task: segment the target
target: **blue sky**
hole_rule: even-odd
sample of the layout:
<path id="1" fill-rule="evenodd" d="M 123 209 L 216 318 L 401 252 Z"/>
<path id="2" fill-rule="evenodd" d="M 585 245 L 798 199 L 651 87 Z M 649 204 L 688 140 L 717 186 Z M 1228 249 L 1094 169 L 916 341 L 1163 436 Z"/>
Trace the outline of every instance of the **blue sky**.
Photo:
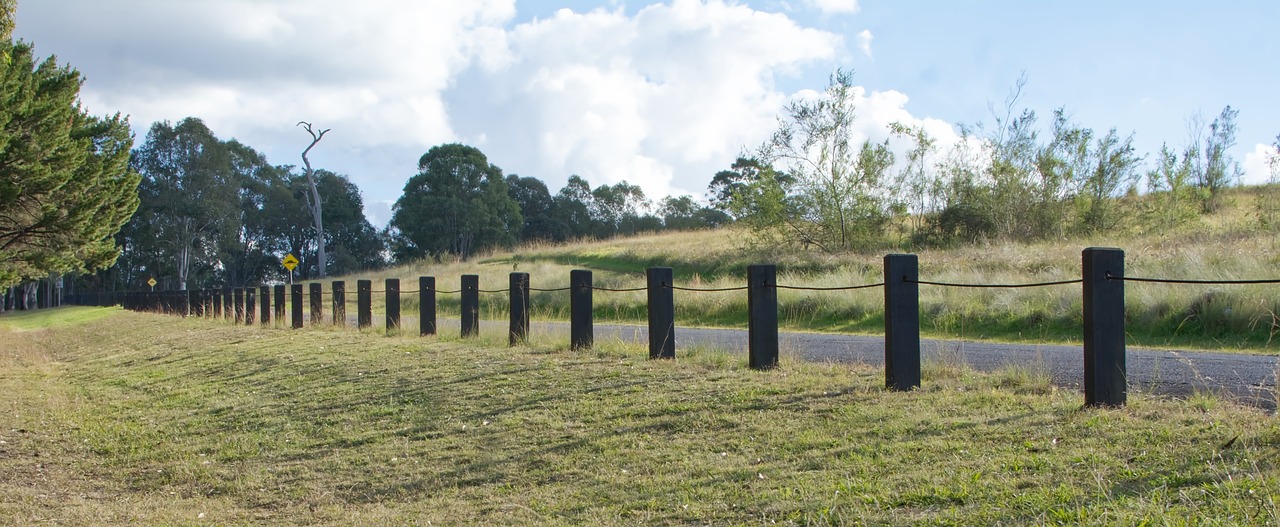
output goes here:
<path id="1" fill-rule="evenodd" d="M 223 138 L 234 137 L 264 152 L 272 162 L 295 164 L 308 136 L 292 124 L 304 119 L 334 130 L 310 156 L 317 165 L 347 174 L 362 189 L 370 218 L 383 225 L 421 153 L 438 143 L 462 142 L 478 146 L 506 172 L 542 178 L 555 192 L 570 174 L 582 175 L 594 186 L 628 179 L 655 199 L 674 192 L 701 195 L 712 175 L 767 136 L 781 107 L 793 97 L 822 89 L 833 68 L 851 68 L 866 91 L 860 109 L 864 136 L 883 139 L 884 125 L 895 120 L 922 124 L 944 143 L 955 140 L 956 123 L 988 123 L 1021 73 L 1028 77 L 1022 103 L 1046 118 L 1060 105 L 1082 126 L 1133 134 L 1140 153 L 1155 152 L 1163 141 L 1180 149 L 1187 139 L 1187 118 L 1198 111 L 1210 121 L 1228 104 L 1239 110 L 1237 146 L 1232 152 L 1254 182 L 1266 179 L 1263 151 L 1280 133 L 1280 106 L 1277 102 L 1280 2 L 1097 2 L 770 0 L 751 1 L 669 0 L 665 2 L 453 0 L 196 0 L 173 2 L 161 0 L 19 0 L 17 34 L 85 73 L 84 103 L 95 113 L 128 113 L 141 141 L 150 122 L 200 116 Z"/>

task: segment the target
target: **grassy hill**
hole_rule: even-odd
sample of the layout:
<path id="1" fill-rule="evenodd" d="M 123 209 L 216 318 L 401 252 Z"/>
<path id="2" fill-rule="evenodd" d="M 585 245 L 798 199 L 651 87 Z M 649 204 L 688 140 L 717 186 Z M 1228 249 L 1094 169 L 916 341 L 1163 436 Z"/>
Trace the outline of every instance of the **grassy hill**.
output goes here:
<path id="1" fill-rule="evenodd" d="M 689 287 L 728 287 L 744 285 L 746 266 L 758 263 L 778 264 L 781 284 L 826 287 L 874 283 L 882 280 L 882 257 L 889 252 L 918 252 L 922 280 L 961 283 L 1030 283 L 1080 278 L 1081 250 L 1092 245 L 1125 249 L 1128 276 L 1191 279 L 1280 279 L 1280 233 L 1260 226 L 1256 204 L 1268 187 L 1233 188 L 1219 212 L 1185 221 L 1175 229 L 1153 229 L 1137 223 L 1105 235 L 1029 243 L 995 241 L 948 249 L 923 249 L 883 246 L 856 253 L 833 254 L 754 244 L 750 232 L 734 228 L 696 232 L 670 233 L 554 246 L 537 245 L 486 255 L 468 262 L 421 262 L 381 272 L 372 278 L 398 277 L 412 290 L 419 275 L 436 276 L 441 289 L 456 289 L 460 274 L 480 274 L 482 289 L 505 289 L 510 271 L 530 272 L 534 288 L 566 287 L 571 268 L 594 269 L 596 286 L 624 288 L 643 286 L 646 266 L 673 266 L 678 285 Z M 1274 338 L 1280 330 L 1280 285 L 1172 285 L 1129 282 L 1126 286 L 1129 343 L 1134 346 L 1208 349 L 1274 353 L 1280 345 Z M 1072 343 L 1081 340 L 1081 287 L 1070 285 L 1030 289 L 963 289 L 928 286 L 921 287 L 922 332 L 932 337 L 1032 342 Z M 779 291 L 781 324 L 789 329 L 877 334 L 883 330 L 883 292 L 875 288 L 849 292 Z M 689 326 L 746 327 L 746 294 L 676 292 L 677 324 Z M 643 293 L 596 293 L 597 320 L 643 321 L 646 315 Z M 568 318 L 567 293 L 534 293 L 534 318 L 563 320 Z M 483 296 L 488 317 L 505 318 L 506 300 L 501 294 Z M 1135 212 L 1147 205 L 1142 197 L 1126 198 L 1125 206 Z M 443 310 L 456 310 L 456 296 L 440 297 Z"/>
<path id="2" fill-rule="evenodd" d="M 1134 394 L 1125 409 L 1081 409 L 1082 394 L 1053 388 L 1035 371 L 1013 370 L 990 376 L 928 363 L 922 389 L 908 393 L 886 392 L 881 371 L 860 366 L 786 363 L 776 372 L 755 372 L 715 351 L 693 350 L 675 361 L 647 361 L 643 351 L 608 342 L 590 353 L 573 353 L 547 341 L 510 349 L 496 335 L 468 342 L 445 336 L 425 339 L 319 326 L 300 331 L 91 308 L 0 315 L 0 510 L 0 525 L 756 525 L 1274 524 L 1280 520 L 1280 472 L 1277 468 L 1280 426 L 1259 411 L 1200 394 L 1183 401 Z"/>

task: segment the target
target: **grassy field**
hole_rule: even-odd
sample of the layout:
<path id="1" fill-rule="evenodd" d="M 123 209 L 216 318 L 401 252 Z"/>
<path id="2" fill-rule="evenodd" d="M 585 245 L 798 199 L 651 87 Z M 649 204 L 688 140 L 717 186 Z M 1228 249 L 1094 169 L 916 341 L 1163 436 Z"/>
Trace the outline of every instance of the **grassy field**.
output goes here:
<path id="1" fill-rule="evenodd" d="M 571 268 L 593 269 L 597 286 L 620 288 L 642 287 L 646 266 L 673 266 L 677 284 L 686 287 L 730 287 L 744 285 L 747 265 L 770 262 L 779 266 L 779 284 L 830 287 L 882 282 L 882 259 L 885 252 L 917 252 L 922 280 L 959 283 L 1026 283 L 1079 279 L 1082 249 L 1092 246 L 1117 247 L 1126 250 L 1126 275 L 1140 277 L 1222 279 L 1280 278 L 1280 232 L 1260 228 L 1253 212 L 1257 189 L 1233 189 L 1222 212 L 1197 219 L 1176 229 L 1153 232 L 1120 229 L 1107 235 L 1032 243 L 997 241 L 950 249 L 879 248 L 860 253 L 830 254 L 787 248 L 752 246 L 748 232 L 729 228 L 712 231 L 672 233 L 553 246 L 532 245 L 463 262 L 423 261 L 367 276 L 347 277 L 349 290 L 355 278 L 373 278 L 377 290 L 385 277 L 401 278 L 403 290 L 415 290 L 418 276 L 435 276 L 440 289 L 457 289 L 461 274 L 479 274 L 482 289 L 505 290 L 510 271 L 530 272 L 533 288 L 566 287 Z M 1129 282 L 1126 286 L 1129 343 L 1134 346 L 1275 353 L 1280 347 L 1280 285 L 1168 285 Z M 1078 284 L 1030 289 L 967 289 L 921 286 L 922 332 L 931 337 L 1018 342 L 1077 343 L 1081 340 L 1081 293 Z M 880 288 L 841 292 L 779 291 L 781 325 L 790 329 L 876 334 L 883 331 L 883 294 Z M 676 291 L 677 324 L 688 326 L 746 327 L 746 295 L 740 292 L 698 293 Z M 644 293 L 595 293 L 597 321 L 644 321 L 646 314 Z M 533 293 L 534 319 L 567 320 L 569 311 L 567 293 Z M 506 294 L 486 294 L 481 296 L 484 312 L 495 319 L 506 316 Z M 441 312 L 456 315 L 457 295 L 439 297 Z M 406 298 L 406 312 L 416 311 L 416 298 Z M 375 294 L 376 311 L 382 299 Z"/>
<path id="2" fill-rule="evenodd" d="M 88 308 L 0 315 L 0 500 L 0 525 L 118 525 L 980 525 L 1071 524 L 1118 525 L 1273 525 L 1280 522 L 1280 423 L 1259 411 L 1203 393 L 1183 401 L 1133 394 L 1124 409 L 1081 409 L 1082 394 L 1052 388 L 1042 373 L 1020 369 L 987 376 L 935 363 L 926 365 L 923 389 L 909 393 L 885 392 L 881 372 L 871 367 L 784 362 L 780 371 L 752 372 L 739 360 L 714 350 L 692 350 L 677 361 L 648 361 L 641 350 L 607 342 L 593 352 L 572 353 L 546 341 L 509 349 L 497 335 L 474 340 L 399 337 L 325 327 L 296 331 Z"/>

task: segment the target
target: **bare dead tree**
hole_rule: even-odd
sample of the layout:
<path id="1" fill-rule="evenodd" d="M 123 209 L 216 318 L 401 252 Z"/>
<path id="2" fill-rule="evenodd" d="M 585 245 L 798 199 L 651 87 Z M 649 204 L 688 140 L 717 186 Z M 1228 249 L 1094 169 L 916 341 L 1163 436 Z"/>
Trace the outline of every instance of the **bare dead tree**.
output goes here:
<path id="1" fill-rule="evenodd" d="M 309 187 L 310 193 L 307 198 L 307 206 L 313 217 L 316 233 L 319 278 L 326 278 L 327 261 L 324 229 L 322 221 L 322 204 L 313 170 L 307 156 L 309 152 L 331 129 L 326 129 L 316 132 L 310 122 L 298 122 L 297 126 L 303 126 L 304 130 L 312 137 L 312 141 L 307 148 L 301 154 L 305 167 L 305 174 Z"/>

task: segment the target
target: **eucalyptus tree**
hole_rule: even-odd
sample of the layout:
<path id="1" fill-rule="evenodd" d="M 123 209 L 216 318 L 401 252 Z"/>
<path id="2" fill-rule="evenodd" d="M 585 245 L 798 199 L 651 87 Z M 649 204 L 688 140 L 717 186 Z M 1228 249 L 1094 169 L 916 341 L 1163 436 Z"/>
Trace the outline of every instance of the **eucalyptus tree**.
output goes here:
<path id="1" fill-rule="evenodd" d="M 1116 199 L 1122 186 L 1137 180 L 1137 170 L 1143 159 L 1137 154 L 1132 144 L 1134 138 L 1131 134 L 1122 139 L 1117 133 L 1114 127 L 1106 135 L 1097 139 L 1091 156 L 1093 161 L 1092 169 L 1084 175 L 1077 200 L 1080 205 L 1079 221 L 1083 231 L 1089 233 L 1101 232 L 1114 227 L 1119 223 Z"/>
<path id="2" fill-rule="evenodd" d="M 452 255 L 465 259 L 478 250 L 514 244 L 523 223 L 517 203 L 512 199 L 500 168 L 490 163 L 484 154 L 475 147 L 459 144 L 449 144 L 433 147 L 419 159 L 419 172 L 407 181 L 402 195 L 394 205 L 390 226 L 396 234 L 394 249 L 396 260 L 403 260 L 432 255 Z"/>
<path id="3" fill-rule="evenodd" d="M 170 261 L 177 288 L 186 290 L 193 268 L 209 272 L 217 267 L 221 238 L 234 235 L 240 229 L 239 201 L 240 179 L 235 172 L 227 146 L 199 119 L 188 117 L 175 124 L 165 121 L 153 124 L 142 146 L 134 152 L 133 165 L 142 176 L 139 192 L 143 204 L 135 218 L 136 229 L 153 235 L 159 256 Z"/>
<path id="4" fill-rule="evenodd" d="M 797 180 L 797 207 L 793 209 L 799 215 L 786 217 L 786 223 L 801 240 L 828 251 L 851 248 L 858 239 L 880 235 L 889 217 L 883 184 L 887 172 L 894 162 L 894 155 L 886 143 L 856 140 L 856 91 L 850 71 L 838 70 L 832 74 L 826 91 L 818 98 L 797 100 L 788 105 L 780 119 L 780 127 L 760 149 L 761 162 L 771 165 L 782 165 L 783 170 Z"/>
<path id="5" fill-rule="evenodd" d="M 323 220 L 323 203 L 309 159 L 308 154 L 323 138 L 330 129 L 321 130 L 317 132 L 309 122 L 298 122 L 297 126 L 303 126 L 305 131 L 311 136 L 312 141 L 301 154 L 304 163 L 306 180 L 309 187 L 306 202 L 314 223 L 316 245 L 317 265 L 319 278 L 326 278 L 326 263 L 327 259 L 325 243 L 326 239 Z"/>

